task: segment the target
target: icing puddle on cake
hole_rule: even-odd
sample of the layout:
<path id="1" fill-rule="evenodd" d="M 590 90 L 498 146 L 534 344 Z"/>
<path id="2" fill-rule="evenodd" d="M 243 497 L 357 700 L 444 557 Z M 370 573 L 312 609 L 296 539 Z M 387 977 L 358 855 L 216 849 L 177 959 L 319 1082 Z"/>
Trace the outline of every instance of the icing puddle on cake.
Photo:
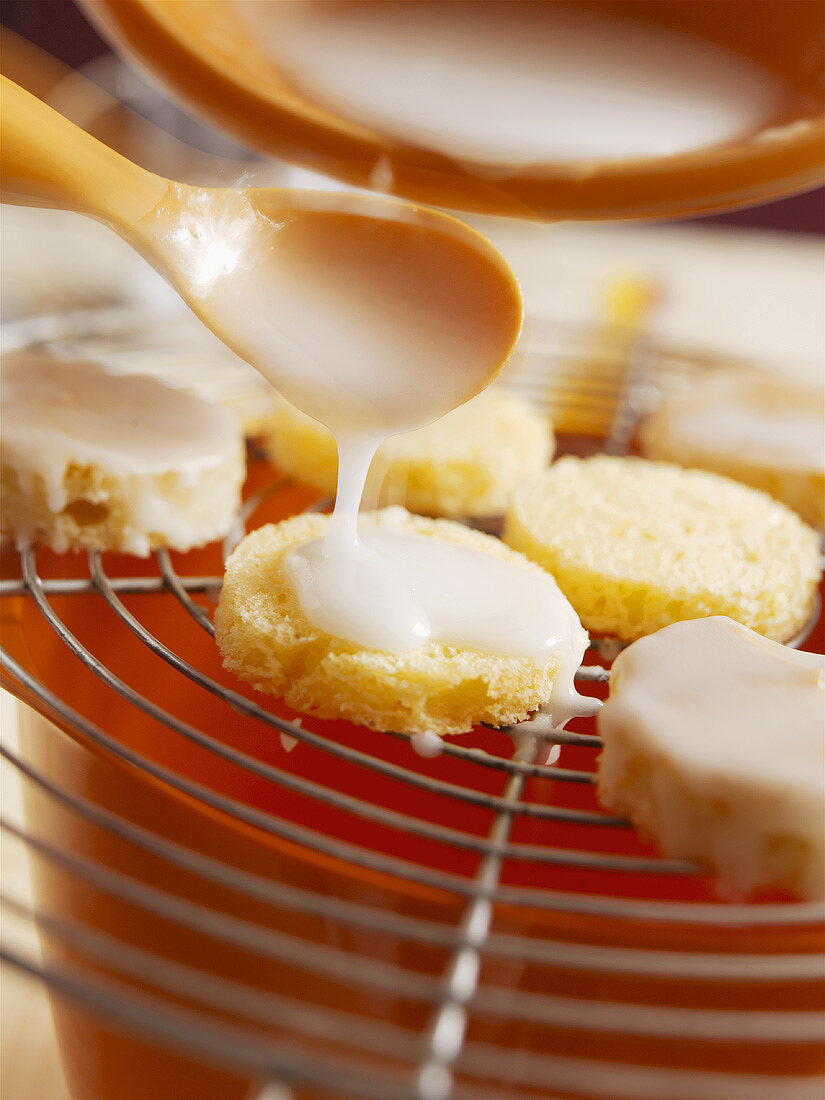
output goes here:
<path id="1" fill-rule="evenodd" d="M 287 572 L 296 588 L 303 612 L 313 624 L 333 636 L 347 638 L 367 648 L 402 654 L 431 641 L 482 653 L 528 658 L 540 669 L 555 658 L 558 663 L 546 707 L 557 726 L 578 714 L 593 714 L 594 701 L 578 695 L 573 681 L 589 640 L 574 611 L 550 575 L 495 556 L 485 550 L 403 530 L 398 524 L 407 514 L 401 509 L 386 509 L 371 526 L 351 535 L 352 541 L 340 542 L 340 530 L 292 551 L 286 561 Z"/>

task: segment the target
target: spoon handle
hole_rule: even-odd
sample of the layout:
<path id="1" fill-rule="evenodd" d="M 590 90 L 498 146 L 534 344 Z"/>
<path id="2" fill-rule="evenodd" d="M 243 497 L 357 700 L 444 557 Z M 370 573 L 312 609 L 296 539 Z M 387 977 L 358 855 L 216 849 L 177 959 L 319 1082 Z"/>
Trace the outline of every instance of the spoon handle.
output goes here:
<path id="1" fill-rule="evenodd" d="M 0 76 L 0 144 L 2 148 L 2 184 L 0 191 L 2 201 L 16 205 L 68 209 L 104 221 L 126 237 L 130 236 L 136 224 L 161 201 L 169 185 L 167 181 L 138 167 L 86 133 L 41 101 L 4 76 Z"/>

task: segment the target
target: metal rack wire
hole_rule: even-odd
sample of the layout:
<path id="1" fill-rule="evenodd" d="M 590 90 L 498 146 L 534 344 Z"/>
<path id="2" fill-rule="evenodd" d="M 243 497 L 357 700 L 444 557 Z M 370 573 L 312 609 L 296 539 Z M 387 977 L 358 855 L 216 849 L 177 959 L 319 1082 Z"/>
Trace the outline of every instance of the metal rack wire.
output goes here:
<path id="1" fill-rule="evenodd" d="M 749 905 L 711 900 L 698 867 L 646 852 L 625 822 L 601 811 L 590 796 L 597 737 L 591 732 L 556 732 L 551 737 L 578 766 L 543 765 L 486 745 L 448 742 L 437 761 L 417 758 L 403 734 L 349 741 L 322 724 L 291 721 L 222 682 L 214 670 L 193 664 L 175 645 L 180 615 L 196 633 L 213 633 L 207 605 L 220 582 L 218 574 L 179 574 L 169 553 L 159 551 L 151 575 L 109 574 L 104 557 L 91 553 L 86 576 L 40 578 L 34 551 L 20 556 L 20 576 L 2 581 L 1 596 L 33 606 L 103 699 L 121 702 L 196 752 L 269 791 L 269 809 L 199 778 L 134 744 L 66 698 L 19 655 L 3 651 L 4 683 L 100 758 L 118 763 L 129 775 L 259 838 L 289 847 L 292 859 L 320 860 L 356 886 L 338 893 L 269 873 L 171 836 L 161 820 L 139 820 L 107 803 L 93 787 L 80 791 L 21 750 L 4 745 L 1 756 L 37 798 L 162 870 L 156 880 L 42 834 L 35 822 L 2 821 L 3 830 L 44 866 L 98 896 L 215 944 L 293 974 L 291 983 L 261 988 L 248 973 L 217 972 L 84 919 L 14 897 L 3 898 L 11 923 L 34 925 L 52 948 L 41 958 L 12 935 L 2 957 L 117 1027 L 258 1082 L 261 1096 L 277 1082 L 298 1094 L 428 1100 L 541 1095 L 629 1098 L 796 1100 L 822 1094 L 812 1052 L 823 1032 L 816 999 L 825 961 L 815 935 L 825 916 L 821 905 L 781 902 Z M 166 670 L 200 714 L 207 695 L 216 721 L 200 724 L 132 682 L 110 655 L 109 623 Z M 620 449 L 649 398 L 651 350 L 613 382 L 601 416 L 609 448 Z M 307 776 L 286 751 L 274 763 L 270 747 L 280 734 L 327 765 Z M 101 600 L 101 626 L 91 642 L 71 619 L 75 601 Z M 238 742 L 215 731 L 233 720 L 248 722 L 257 733 Z M 609 674 L 600 663 L 580 668 L 581 685 L 599 685 Z M 165 601 L 163 617 L 141 618 L 146 596 Z M 302 986 L 320 982 L 329 995 L 304 995 Z M 403 904 L 413 890 L 426 892 L 427 904 Z M 548 885 L 548 876 L 576 875 L 567 886 Z M 290 487 L 281 481 L 264 496 L 271 502 Z M 381 1017 L 381 1004 L 413 1006 Z M 537 390 L 537 381 L 522 375 L 521 388 Z M 253 523 L 261 495 L 245 509 Z M 211 891 L 233 903 L 210 905 Z M 313 823 L 317 811 L 336 832 Z M 197 888 L 170 888 L 176 878 Z"/>

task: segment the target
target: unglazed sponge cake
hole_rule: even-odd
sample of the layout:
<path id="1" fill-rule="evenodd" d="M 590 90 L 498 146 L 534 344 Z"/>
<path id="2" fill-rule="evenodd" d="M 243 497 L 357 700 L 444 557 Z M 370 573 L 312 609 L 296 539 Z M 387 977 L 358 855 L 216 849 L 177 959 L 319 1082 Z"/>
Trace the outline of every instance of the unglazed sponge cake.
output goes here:
<path id="1" fill-rule="evenodd" d="M 307 514 L 257 529 L 245 538 L 227 562 L 223 589 L 215 617 L 216 637 L 227 668 L 262 691 L 283 697 L 289 706 L 325 718 L 345 718 L 375 729 L 414 733 L 430 731 L 441 736 L 465 732 L 482 722 L 505 726 L 522 720 L 548 700 L 559 665 L 555 656 L 542 668 L 526 657 L 512 658 L 431 642 L 402 654 L 367 649 L 328 634 L 313 626 L 303 614 L 283 561 L 290 550 L 327 534 L 329 516 Z M 402 527 L 407 531 L 484 551 L 532 572 L 536 567 L 497 540 L 453 522 L 405 516 Z M 361 516 L 362 523 L 380 522 L 380 514 Z"/>
<path id="2" fill-rule="evenodd" d="M 489 517 L 503 514 L 516 487 L 546 466 L 553 454 L 553 434 L 548 420 L 525 402 L 498 389 L 487 391 L 423 429 L 388 440 L 381 449 L 376 464 L 378 474 L 385 476 L 383 500 L 390 504 L 404 504 L 409 510 L 428 515 Z M 337 453 L 330 431 L 283 401 L 272 419 L 267 448 L 279 468 L 332 496 L 336 491 Z"/>
<path id="3" fill-rule="evenodd" d="M 760 489 L 790 506 L 812 525 L 825 527 L 825 388 L 750 371 L 728 369 L 692 381 L 689 391 L 667 398 L 642 429 L 642 442 L 646 455 L 720 473 Z"/>
<path id="4" fill-rule="evenodd" d="M 789 640 L 802 628 L 812 612 L 820 572 L 818 535 L 792 511 L 758 491 L 719 475 L 641 459 L 598 456 L 586 459 L 564 458 L 517 490 L 506 519 L 504 540 L 551 572 L 588 630 L 630 641 L 676 621 L 725 614 L 775 641 Z"/>
<path id="5" fill-rule="evenodd" d="M 669 856 L 699 861 L 715 869 L 726 892 L 745 896 L 759 889 L 783 887 L 808 900 L 825 896 L 825 656 L 795 651 L 766 639 L 725 617 L 677 623 L 631 645 L 613 662 L 609 697 L 597 719 L 604 746 L 596 771 L 599 796 L 608 809 L 627 816 Z"/>
<path id="6" fill-rule="evenodd" d="M 112 375 L 97 363 L 60 360 L 42 353 L 22 353 L 6 358 L 2 366 L 2 526 L 21 549 L 38 542 L 60 552 L 83 549 L 111 550 L 143 556 L 158 547 L 186 550 L 225 535 L 237 511 L 245 472 L 244 442 L 238 419 L 226 410 L 145 376 Z"/>

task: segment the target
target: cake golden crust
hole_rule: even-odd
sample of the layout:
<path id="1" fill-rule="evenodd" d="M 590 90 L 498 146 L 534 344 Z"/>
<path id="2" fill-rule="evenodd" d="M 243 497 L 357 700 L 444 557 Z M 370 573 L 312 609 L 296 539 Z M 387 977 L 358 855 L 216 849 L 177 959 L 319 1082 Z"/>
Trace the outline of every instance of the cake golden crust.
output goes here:
<path id="1" fill-rule="evenodd" d="M 515 487 L 547 466 L 553 452 L 553 436 L 549 421 L 521 399 L 497 389 L 480 395 L 428 427 L 388 440 L 378 454 L 377 473 L 384 476 L 383 501 L 390 504 L 402 504 L 415 513 L 445 517 L 469 516 L 486 517 L 503 515 Z M 336 490 L 337 458 L 334 440 L 327 429 L 282 400 L 271 421 L 267 447 L 277 467 L 331 496 Z"/>
<path id="2" fill-rule="evenodd" d="M 330 517 L 307 513 L 257 530 L 246 537 L 227 561 L 224 584 L 215 617 L 216 637 L 226 668 L 264 692 L 280 696 L 293 708 L 324 718 L 343 718 L 376 729 L 411 733 L 431 731 L 441 736 L 466 732 L 481 722 L 505 726 L 522 720 L 548 699 L 557 667 L 556 657 L 539 669 L 531 660 L 485 654 L 455 646 L 431 643 L 402 654 L 368 650 L 318 630 L 305 617 L 283 566 L 289 550 L 325 535 Z M 497 540 L 453 522 L 408 516 L 403 526 L 412 532 L 477 548 L 515 562 L 525 569 L 537 568 Z"/>
<path id="3" fill-rule="evenodd" d="M 552 573 L 588 630 L 630 641 L 674 622 L 713 615 L 726 615 L 771 639 L 785 641 L 797 634 L 811 614 L 820 573 L 818 536 L 795 513 L 762 493 L 718 475 L 640 459 L 600 456 L 584 459 L 565 457 L 517 490 L 506 518 L 504 540 Z"/>

